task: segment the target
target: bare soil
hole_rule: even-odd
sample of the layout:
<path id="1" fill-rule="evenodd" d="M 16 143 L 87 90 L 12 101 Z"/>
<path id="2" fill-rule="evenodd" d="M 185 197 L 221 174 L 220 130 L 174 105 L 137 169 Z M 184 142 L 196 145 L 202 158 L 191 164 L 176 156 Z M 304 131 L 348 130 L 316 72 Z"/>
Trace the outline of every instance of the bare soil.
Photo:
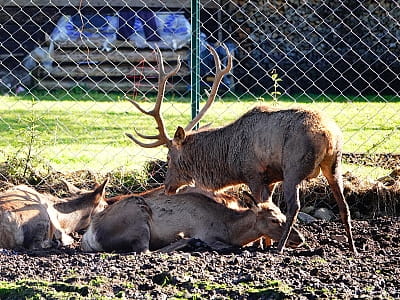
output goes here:
<path id="1" fill-rule="evenodd" d="M 0 299 L 220 299 L 400 299 L 400 175 L 398 157 L 390 157 L 386 161 L 389 175 L 374 182 L 362 180 L 349 174 L 345 175 L 345 193 L 353 215 L 353 231 L 359 255 L 355 256 L 349 252 L 343 226 L 338 219 L 329 222 L 320 220 L 308 224 L 298 223 L 298 227 L 306 237 L 307 244 L 295 250 L 286 250 L 283 255 L 276 254 L 274 247 L 262 249 L 258 244 L 243 248 L 233 248 L 220 252 L 214 251 L 200 241 L 196 240 L 183 250 L 167 254 L 161 253 L 140 254 L 130 253 L 104 253 L 92 254 L 82 253 L 79 248 L 80 234 L 75 235 L 76 242 L 74 246 L 46 251 L 15 251 L 0 249 Z M 303 184 L 300 192 L 303 206 L 327 207 L 337 214 L 335 204 L 323 178 Z M 60 181 L 45 181 L 38 189 L 52 192 L 61 190 Z M 376 159 L 366 156 L 349 155 L 346 159 L 359 163 L 373 164 Z M 88 173 L 84 176 L 80 172 L 71 182 L 76 183 L 78 177 L 90 186 L 94 177 Z M 155 170 L 149 186 L 162 180 L 163 171 Z M 0 182 L 0 189 L 6 188 L 11 180 Z M 282 202 L 282 196 L 278 188 L 275 201 Z M 108 190 L 118 194 L 118 188 L 112 187 Z"/>
<path id="2" fill-rule="evenodd" d="M 338 221 L 329 222 L 319 221 L 306 225 L 299 223 L 299 227 L 307 238 L 307 246 L 294 250 L 288 250 L 282 255 L 275 253 L 274 248 L 261 249 L 258 244 L 240 249 L 234 248 L 221 252 L 215 252 L 199 241 L 194 241 L 192 245 L 182 251 L 166 254 L 157 253 L 145 254 L 126 253 L 122 254 L 87 254 L 80 251 L 78 246 L 48 251 L 16 251 L 2 250 L 0 256 L 0 281 L 17 282 L 20 289 L 0 288 L 0 299 L 22 299 L 31 295 L 42 296 L 34 299 L 100 299 L 118 298 L 135 299 L 169 299 L 173 298 L 206 299 L 400 299 L 400 218 L 393 217 L 353 222 L 356 245 L 360 253 L 356 258 L 347 250 L 347 243 L 343 242 L 344 234 L 342 224 Z M 27 278 L 30 282 L 20 281 Z M 47 287 L 43 290 L 43 281 Z"/>

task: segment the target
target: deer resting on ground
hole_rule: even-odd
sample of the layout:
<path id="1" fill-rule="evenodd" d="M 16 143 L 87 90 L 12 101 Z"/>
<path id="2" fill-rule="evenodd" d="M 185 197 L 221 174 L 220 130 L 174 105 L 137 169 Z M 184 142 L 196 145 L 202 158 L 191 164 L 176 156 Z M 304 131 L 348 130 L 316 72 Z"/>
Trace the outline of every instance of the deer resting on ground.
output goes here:
<path id="1" fill-rule="evenodd" d="M 251 208 L 238 210 L 229 208 L 197 190 L 191 190 L 171 195 L 165 195 L 160 189 L 142 194 L 117 196 L 106 201 L 110 203 L 114 203 L 94 217 L 88 229 L 82 237 L 81 246 L 83 251 L 91 252 L 104 251 L 143 252 L 151 250 L 168 251 L 178 250 L 182 247 L 192 238 L 200 239 L 215 249 L 231 245 L 242 246 L 266 236 L 278 241 L 283 233 L 286 218 L 272 202 L 256 204 Z M 304 241 L 303 236 L 294 228 L 289 237 L 288 246 L 297 247 Z"/>
<path id="2" fill-rule="evenodd" d="M 328 182 L 338 206 L 340 215 L 346 231 L 351 252 L 356 253 L 352 232 L 349 208 L 344 197 L 341 166 L 342 146 L 342 133 L 334 121 L 317 111 L 301 108 L 280 109 L 263 106 L 253 108 L 231 124 L 218 128 L 209 128 L 191 131 L 214 101 L 221 79 L 232 69 L 232 56 L 226 48 L 228 59 L 227 66 L 222 69 L 219 58 L 214 49 L 210 47 L 216 66 L 216 75 L 206 103 L 201 111 L 185 128 L 178 127 L 172 139 L 168 136 L 160 110 L 164 94 L 166 81 L 178 71 L 179 63 L 175 70 L 167 74 L 164 72 L 161 51 L 158 55 L 160 70 L 159 88 L 155 107 L 150 111 L 143 110 L 135 101 L 131 101 L 141 112 L 154 117 L 159 133 L 154 136 L 147 136 L 136 132 L 140 138 L 156 140 L 150 143 L 144 143 L 130 134 L 126 135 L 140 146 L 148 148 L 164 145 L 168 148 L 168 168 L 164 184 L 166 193 L 175 193 L 180 186 L 193 183 L 200 188 L 216 191 L 232 185 L 243 184 L 247 185 L 258 203 L 270 201 L 276 183 L 283 181 L 283 192 L 287 207 L 287 216 L 286 227 L 278 246 L 278 251 L 282 253 L 300 208 L 298 185 L 305 179 L 316 177 L 322 171 Z"/>
<path id="3" fill-rule="evenodd" d="M 42 194 L 27 186 L 21 185 L 11 188 L 0 195 L 0 248 L 16 249 L 22 247 L 33 250 L 36 249 L 43 249 L 61 245 L 65 246 L 74 242 L 73 238 L 68 234 L 88 227 L 92 216 L 104 209 L 107 205 L 104 199 L 104 191 L 107 180 L 100 185 L 97 185 L 93 191 L 82 191 L 70 184 L 67 185 L 72 196 L 64 199 L 60 199 L 49 194 Z M 57 242 L 52 242 L 54 238 Z"/>

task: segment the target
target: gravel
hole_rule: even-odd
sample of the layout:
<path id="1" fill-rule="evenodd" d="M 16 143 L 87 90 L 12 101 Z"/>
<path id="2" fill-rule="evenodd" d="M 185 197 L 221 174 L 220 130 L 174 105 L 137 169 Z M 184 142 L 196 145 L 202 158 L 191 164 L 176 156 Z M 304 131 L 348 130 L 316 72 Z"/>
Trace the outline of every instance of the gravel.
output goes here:
<path id="1" fill-rule="evenodd" d="M 195 241 L 184 250 L 167 254 L 163 253 L 136 254 L 132 253 L 100 253 L 92 254 L 82 253 L 79 249 L 79 235 L 75 236 L 77 243 L 71 247 L 40 252 L 0 250 L 0 299 L 20 299 L 36 296 L 31 299 L 113 299 L 117 298 L 136 299 L 169 299 L 173 298 L 206 299 L 360 299 L 400 299 L 400 217 L 387 217 L 370 220 L 353 220 L 355 242 L 360 254 L 355 258 L 348 250 L 342 225 L 338 220 L 329 222 L 318 220 L 310 224 L 299 224 L 299 227 L 306 237 L 307 245 L 294 250 L 288 250 L 282 255 L 277 254 L 273 248 L 262 249 L 258 244 L 243 248 L 234 248 L 218 252 L 211 250 L 200 241 Z"/>

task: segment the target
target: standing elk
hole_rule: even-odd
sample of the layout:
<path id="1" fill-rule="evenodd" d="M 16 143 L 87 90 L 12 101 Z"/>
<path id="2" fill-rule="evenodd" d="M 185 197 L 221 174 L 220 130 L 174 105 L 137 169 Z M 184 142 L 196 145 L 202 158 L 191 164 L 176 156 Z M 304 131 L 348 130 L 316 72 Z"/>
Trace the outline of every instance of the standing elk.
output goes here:
<path id="1" fill-rule="evenodd" d="M 272 202 L 262 203 L 246 209 L 232 209 L 216 201 L 215 197 L 209 198 L 213 194 L 194 189 L 167 196 L 161 189 L 138 195 L 128 195 L 118 196 L 107 200 L 112 205 L 94 217 L 88 229 L 83 235 L 81 243 L 81 249 L 88 252 L 107 251 L 144 252 L 149 250 L 168 251 L 176 250 L 182 247 L 192 238 L 200 239 L 215 249 L 229 245 L 242 246 L 266 236 L 278 241 L 283 233 L 286 217 Z M 295 228 L 290 234 L 288 243 L 290 247 L 298 247 L 305 239 Z M 182 240 L 177 240 L 179 236 L 184 236 Z"/>
<path id="2" fill-rule="evenodd" d="M 219 58 L 214 49 L 210 47 L 216 66 L 216 75 L 206 103 L 201 111 L 185 128 L 178 127 L 172 140 L 168 135 L 160 110 L 164 94 L 166 80 L 178 71 L 179 63 L 175 70 L 167 74 L 164 72 L 161 51 L 158 55 L 160 70 L 160 85 L 154 110 L 144 111 L 135 101 L 131 101 L 142 113 L 153 116 L 156 121 L 159 134 L 150 137 L 136 132 L 140 138 L 157 140 L 150 143 L 141 142 L 130 134 L 126 135 L 140 146 L 148 148 L 164 145 L 168 148 L 168 168 L 165 181 L 165 190 L 167 194 L 174 193 L 182 185 L 192 183 L 203 189 L 218 190 L 232 185 L 245 184 L 249 187 L 257 202 L 270 201 L 276 183 L 283 180 L 283 191 L 287 206 L 287 218 L 286 227 L 278 246 L 278 252 L 282 253 L 300 208 L 298 185 L 305 179 L 316 177 L 321 170 L 328 182 L 338 205 L 341 218 L 346 231 L 350 248 L 353 253 L 357 254 L 352 234 L 349 208 L 344 197 L 341 166 L 342 146 L 342 134 L 335 122 L 319 112 L 302 108 L 277 109 L 266 106 L 255 107 L 229 125 L 214 129 L 208 128 L 195 131 L 191 131 L 204 115 L 213 102 L 222 78 L 232 69 L 232 57 L 226 47 L 228 62 L 226 67 L 222 70 Z"/>
<path id="3" fill-rule="evenodd" d="M 60 199 L 49 194 L 42 194 L 27 186 L 21 185 L 11 188 L 0 195 L 0 248 L 4 248 L 13 249 L 21 247 L 29 249 L 43 249 L 52 247 L 58 244 L 65 245 L 73 244 L 74 240 L 69 234 L 76 231 L 84 229 L 88 227 L 93 216 L 104 209 L 107 205 L 104 199 L 106 180 L 101 185 L 97 185 L 93 191 L 82 191 L 67 183 L 68 188 L 71 193 L 70 197 L 64 199 Z M 57 243 L 52 242 L 54 237 Z"/>

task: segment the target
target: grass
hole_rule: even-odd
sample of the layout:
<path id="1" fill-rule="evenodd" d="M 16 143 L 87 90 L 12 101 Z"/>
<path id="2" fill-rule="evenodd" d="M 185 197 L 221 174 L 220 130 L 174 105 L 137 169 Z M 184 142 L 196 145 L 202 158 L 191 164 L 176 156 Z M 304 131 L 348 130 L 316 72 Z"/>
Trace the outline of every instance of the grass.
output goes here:
<path id="1" fill-rule="evenodd" d="M 49 282 L 49 281 L 38 279 L 22 279 L 14 282 L 0 281 L 0 299 L 9 300 L 25 299 L 32 300 L 49 299 L 53 300 L 70 299 L 94 299 L 99 300 L 126 299 L 123 291 L 113 291 L 110 285 L 110 280 L 103 276 L 99 276 L 87 283 L 86 285 L 82 279 L 80 279 L 74 283 L 69 283 L 62 281 Z M 121 282 L 128 289 L 134 289 L 131 282 Z"/>
<path id="2" fill-rule="evenodd" d="M 231 293 L 239 295 L 245 298 L 247 297 L 258 298 L 283 299 L 287 298 L 288 296 L 293 295 L 292 288 L 288 285 L 279 280 L 266 280 L 262 283 L 256 284 L 253 282 L 242 282 L 234 286 L 206 281 L 202 281 L 193 283 L 200 291 L 205 290 L 203 291 L 217 290 L 221 292 L 225 292 L 229 296 Z"/>
<path id="3" fill-rule="evenodd" d="M 40 92 L 25 96 L 0 96 L 0 131 L 2 135 L 0 142 L 0 162 L 18 156 L 39 157 L 55 170 L 63 172 L 85 169 L 105 173 L 115 170 L 142 170 L 145 163 L 156 158 L 166 160 L 166 147 L 144 149 L 136 145 L 125 136 L 125 132 L 134 133 L 134 128 L 145 134 L 152 134 L 156 132 L 154 120 L 150 117 L 142 115 L 120 94 L 85 93 L 80 91 L 48 93 Z M 320 109 L 333 118 L 343 130 L 345 139 L 344 152 L 390 153 L 398 153 L 400 148 L 400 98 L 392 97 L 356 97 L 303 95 L 295 97 L 279 97 L 279 105 L 286 107 L 298 105 Z M 266 104 L 273 105 L 271 98 L 244 96 L 239 99 L 231 95 L 215 102 L 200 124 L 212 123 L 213 126 L 221 126 L 234 120 L 256 104 Z M 168 96 L 162 108 L 169 135 L 172 137 L 177 125 L 186 125 L 189 121 L 191 112 L 190 99 Z M 137 99 L 141 105 L 148 109 L 153 105 L 154 97 L 149 100 Z M 371 173 L 370 167 L 366 171 L 357 166 L 346 166 L 347 170 Z M 385 170 L 376 169 L 377 176 Z"/>
<path id="4" fill-rule="evenodd" d="M 88 299 L 86 298 L 91 292 L 88 286 L 76 286 L 59 282 L 50 282 L 39 280 L 20 280 L 16 282 L 0 282 L 0 299 L 33 299 L 31 300 L 40 299 Z"/>
<path id="5" fill-rule="evenodd" d="M 94 280 L 92 280 L 87 284 L 72 284 L 64 282 L 50 282 L 43 280 L 32 280 L 24 279 L 13 282 L 0 281 L 0 299 L 10 300 L 17 299 L 29 299 L 33 300 L 46 299 L 105 299 L 125 299 L 125 293 L 129 290 L 134 290 L 135 286 L 130 282 L 118 282 L 124 288 L 119 291 L 112 291 L 110 284 L 106 279 L 100 276 Z M 274 299 L 284 299 L 288 296 L 293 295 L 292 288 L 288 285 L 278 280 L 267 280 L 262 283 L 257 284 L 251 283 L 240 283 L 234 286 L 205 281 L 196 282 L 191 283 L 196 287 L 197 293 L 194 294 L 170 282 L 166 282 L 161 286 L 165 290 L 176 295 L 170 299 L 203 299 L 203 291 L 206 295 L 211 290 L 218 290 L 221 294 L 232 295 L 257 298 L 264 297 Z"/>

